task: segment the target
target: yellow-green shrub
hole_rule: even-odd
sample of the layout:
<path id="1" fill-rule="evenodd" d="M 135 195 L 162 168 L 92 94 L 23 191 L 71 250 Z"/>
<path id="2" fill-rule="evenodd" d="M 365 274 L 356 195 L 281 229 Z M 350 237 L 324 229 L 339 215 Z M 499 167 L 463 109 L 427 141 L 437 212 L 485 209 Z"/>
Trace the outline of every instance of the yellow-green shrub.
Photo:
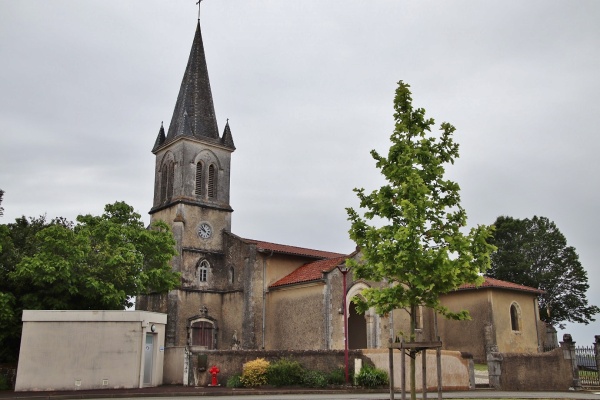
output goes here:
<path id="1" fill-rule="evenodd" d="M 267 383 L 267 371 L 269 366 L 269 362 L 262 358 L 258 358 L 258 359 L 250 361 L 244 364 L 243 363 L 242 375 L 240 379 L 244 386 L 248 387 L 264 385 Z"/>

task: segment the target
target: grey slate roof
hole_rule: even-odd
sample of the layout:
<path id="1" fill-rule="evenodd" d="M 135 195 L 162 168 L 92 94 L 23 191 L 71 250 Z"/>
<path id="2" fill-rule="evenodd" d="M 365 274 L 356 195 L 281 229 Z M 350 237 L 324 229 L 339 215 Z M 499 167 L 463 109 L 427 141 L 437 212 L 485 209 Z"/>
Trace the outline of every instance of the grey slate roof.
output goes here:
<path id="1" fill-rule="evenodd" d="M 154 152 L 164 145 L 182 136 L 191 137 L 219 144 L 234 149 L 232 136 L 228 124 L 221 139 L 219 135 L 205 55 L 199 20 L 198 22 L 196 32 L 171 121 L 166 138 L 162 126 L 152 151 Z"/>
<path id="2" fill-rule="evenodd" d="M 156 140 L 154 146 L 152 150 L 153 152 L 157 150 L 165 141 L 166 137 L 165 136 L 165 132 L 164 127 L 162 122 L 161 121 L 161 126 Z"/>
<path id="3" fill-rule="evenodd" d="M 222 137 L 222 141 L 224 145 L 230 148 L 235 149 L 235 145 L 234 144 L 233 139 L 229 125 L 229 122 L 227 121 Z"/>

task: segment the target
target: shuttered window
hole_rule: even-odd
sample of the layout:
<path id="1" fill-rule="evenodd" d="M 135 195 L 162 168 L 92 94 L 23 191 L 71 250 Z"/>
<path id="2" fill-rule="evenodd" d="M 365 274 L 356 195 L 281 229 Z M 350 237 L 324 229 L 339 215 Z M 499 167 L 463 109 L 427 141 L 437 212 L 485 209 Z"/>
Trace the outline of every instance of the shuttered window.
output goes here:
<path id="1" fill-rule="evenodd" d="M 193 323 L 191 327 L 192 332 L 191 333 L 192 345 L 203 346 L 209 349 L 213 349 L 213 324 L 207 321 L 199 321 Z"/>

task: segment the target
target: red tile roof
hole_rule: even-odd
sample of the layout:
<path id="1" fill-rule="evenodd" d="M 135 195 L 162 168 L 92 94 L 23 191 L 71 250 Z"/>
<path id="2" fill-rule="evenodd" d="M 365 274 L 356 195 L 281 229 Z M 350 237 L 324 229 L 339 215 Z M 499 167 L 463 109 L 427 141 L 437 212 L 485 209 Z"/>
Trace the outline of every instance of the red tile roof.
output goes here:
<path id="1" fill-rule="evenodd" d="M 271 251 L 280 254 L 288 254 L 322 259 L 325 258 L 332 258 L 344 256 L 344 254 L 332 252 L 318 250 L 299 247 L 279 244 L 249 239 L 242 239 L 244 242 L 256 245 L 259 251 Z"/>
<path id="2" fill-rule="evenodd" d="M 282 286 L 321 280 L 324 272 L 329 272 L 335 268 L 338 265 L 342 264 L 348 256 L 340 256 L 342 257 L 337 257 L 313 262 L 305 264 L 295 270 L 291 273 L 271 285 L 270 288 L 278 287 Z"/>
<path id="3" fill-rule="evenodd" d="M 459 287 L 456 291 L 490 288 L 497 288 L 502 289 L 522 291 L 540 294 L 545 292 L 542 290 L 514 283 L 500 280 L 490 277 L 484 276 L 484 283 L 479 286 L 472 284 L 464 284 Z"/>

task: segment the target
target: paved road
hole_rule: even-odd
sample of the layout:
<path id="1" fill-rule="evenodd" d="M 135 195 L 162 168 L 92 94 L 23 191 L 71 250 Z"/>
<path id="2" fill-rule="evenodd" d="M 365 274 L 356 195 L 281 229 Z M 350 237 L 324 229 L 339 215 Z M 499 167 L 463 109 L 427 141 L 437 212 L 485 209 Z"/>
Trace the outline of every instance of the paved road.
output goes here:
<path id="1" fill-rule="evenodd" d="M 48 393 L 12 393 L 13 397 L 6 397 L 6 391 L 0 398 L 26 399 L 33 400 L 81 399 L 92 400 L 104 400 L 108 398 L 115 398 L 137 400 L 155 400 L 160 397 L 169 399 L 180 398 L 203 400 L 232 400 L 236 399 L 251 400 L 334 400 L 338 399 L 353 400 L 386 400 L 390 398 L 389 393 L 382 392 L 376 393 L 343 393 L 329 392 L 306 394 L 308 393 L 289 393 L 285 394 L 277 393 L 250 394 L 246 391 L 240 391 L 239 394 L 234 394 L 230 391 L 216 392 L 205 391 L 197 392 L 176 392 L 126 393 L 116 391 L 106 390 L 86 394 L 74 392 Z M 443 399 L 563 399 L 586 400 L 600 400 L 600 392 L 579 391 L 559 392 L 510 392 L 479 390 L 473 391 L 447 392 L 443 394 Z M 427 400 L 437 400 L 437 395 L 433 393 L 428 393 Z M 401 396 L 397 393 L 395 399 L 400 400 Z M 423 398 L 418 393 L 417 398 Z"/>
<path id="2" fill-rule="evenodd" d="M 582 392 L 484 392 L 477 391 L 475 392 L 455 392 L 442 394 L 444 399 L 553 399 L 600 400 L 600 393 Z M 351 400 L 387 400 L 391 398 L 388 393 L 371 393 L 353 394 L 345 393 L 343 394 L 291 394 L 227 396 L 193 396 L 188 398 L 202 400 L 234 400 L 238 399 L 251 400 L 334 400 L 338 399 Z M 129 399 L 136 400 L 156 400 L 156 397 L 135 397 Z M 437 400 L 437 396 L 433 395 L 428 395 L 427 400 Z M 399 393 L 394 396 L 396 400 L 402 399 Z M 406 398 L 410 398 L 409 394 Z M 420 399 L 420 395 L 416 396 Z"/>

